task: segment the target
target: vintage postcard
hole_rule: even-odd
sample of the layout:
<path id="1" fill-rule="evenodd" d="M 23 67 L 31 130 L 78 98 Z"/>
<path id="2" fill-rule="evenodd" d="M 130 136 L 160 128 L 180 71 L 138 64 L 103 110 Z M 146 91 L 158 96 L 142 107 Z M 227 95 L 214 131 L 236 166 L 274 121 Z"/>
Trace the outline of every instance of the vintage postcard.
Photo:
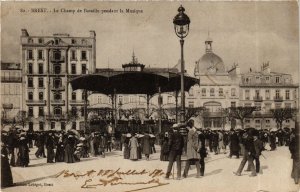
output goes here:
<path id="1" fill-rule="evenodd" d="M 22 191 L 27 192 L 101 191 L 110 192 L 156 191 L 223 192 L 295 192 L 300 190 L 299 179 L 300 170 L 299 143 L 299 11 L 298 1 L 130 1 L 126 2 L 108 1 L 84 1 L 30 2 L 8 1 L 1 4 L 1 191 L 6 192 Z"/>

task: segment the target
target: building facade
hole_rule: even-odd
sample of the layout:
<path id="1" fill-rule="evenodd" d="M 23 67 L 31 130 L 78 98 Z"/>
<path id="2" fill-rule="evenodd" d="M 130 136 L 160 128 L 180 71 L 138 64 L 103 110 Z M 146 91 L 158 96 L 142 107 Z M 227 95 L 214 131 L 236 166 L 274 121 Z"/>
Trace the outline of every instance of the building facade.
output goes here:
<path id="1" fill-rule="evenodd" d="M 263 63 L 260 71 L 253 71 L 251 70 L 247 73 L 242 74 L 240 85 L 240 106 L 255 106 L 258 110 L 253 113 L 253 117 L 245 120 L 245 127 L 266 128 L 270 128 L 277 127 L 276 121 L 272 118 L 271 109 L 280 108 L 298 108 L 298 85 L 294 84 L 293 80 L 291 75 L 282 73 L 272 72 L 269 63 Z M 283 127 L 295 127 L 295 123 L 293 119 L 289 119 L 291 120 L 287 120 L 283 123 Z"/>
<path id="2" fill-rule="evenodd" d="M 240 92 L 239 91 L 239 80 L 241 76 L 239 66 L 235 63 L 230 70 L 226 70 L 225 65 L 221 57 L 214 53 L 212 47 L 213 40 L 209 37 L 205 42 L 205 53 L 200 59 L 195 62 L 195 66 L 194 73 L 195 77 L 200 79 L 200 86 L 194 86 L 190 91 L 187 97 L 188 102 L 190 106 L 200 107 L 204 107 L 206 110 L 202 114 L 200 118 L 200 122 L 199 126 L 205 128 L 212 128 L 210 129 L 219 128 L 228 128 L 235 125 L 230 122 L 226 121 L 226 115 L 224 109 L 230 107 L 234 107 L 238 105 L 239 101 Z"/>
<path id="3" fill-rule="evenodd" d="M 22 72 L 21 68 L 20 63 L 9 63 L 1 62 L 1 116 L 3 121 L 11 122 L 15 121 L 15 119 L 19 113 L 19 112 L 23 110 L 22 85 Z"/>
<path id="4" fill-rule="evenodd" d="M 51 36 L 30 36 L 26 29 L 22 29 L 22 33 L 20 41 L 21 51 L 21 60 L 23 76 L 24 79 L 23 84 L 24 101 L 25 99 L 24 109 L 30 119 L 27 125 L 29 129 L 38 130 L 53 129 L 57 128 L 62 129 L 70 128 L 79 129 L 81 121 L 83 123 L 83 110 L 85 95 L 81 90 L 73 91 L 68 81 L 76 76 L 95 72 L 96 66 L 96 33 L 90 30 L 90 35 L 86 37 L 73 37 L 68 34 L 54 34 Z M 71 119 L 69 114 L 77 117 Z"/>

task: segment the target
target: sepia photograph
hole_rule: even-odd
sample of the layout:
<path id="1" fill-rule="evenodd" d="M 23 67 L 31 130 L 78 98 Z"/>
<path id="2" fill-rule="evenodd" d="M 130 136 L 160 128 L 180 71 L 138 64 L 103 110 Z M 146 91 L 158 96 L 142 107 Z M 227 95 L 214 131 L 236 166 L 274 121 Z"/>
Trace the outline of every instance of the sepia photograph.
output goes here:
<path id="1" fill-rule="evenodd" d="M 79 192 L 83 191 L 128 192 L 142 191 L 149 192 L 165 191 L 180 192 L 300 192 L 299 177 L 300 173 L 299 86 L 299 7 L 297 1 L 99 1 L 3 1 L 1 5 L 1 88 L 0 96 L 1 120 L 1 192 Z"/>

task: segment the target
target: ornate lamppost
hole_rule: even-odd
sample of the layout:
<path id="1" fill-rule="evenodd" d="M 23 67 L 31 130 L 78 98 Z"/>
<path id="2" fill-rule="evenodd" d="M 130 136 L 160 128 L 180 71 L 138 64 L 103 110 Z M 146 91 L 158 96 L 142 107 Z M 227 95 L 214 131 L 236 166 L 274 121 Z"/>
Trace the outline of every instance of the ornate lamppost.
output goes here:
<path id="1" fill-rule="evenodd" d="M 174 17 L 173 21 L 175 33 L 180 39 L 181 51 L 181 104 L 180 119 L 180 123 L 185 123 L 185 100 L 184 81 L 184 72 L 185 74 L 184 57 L 183 52 L 184 38 L 188 35 L 189 31 L 190 18 L 184 13 L 185 9 L 182 6 L 182 5 L 178 8 L 178 12 L 180 12 Z"/>

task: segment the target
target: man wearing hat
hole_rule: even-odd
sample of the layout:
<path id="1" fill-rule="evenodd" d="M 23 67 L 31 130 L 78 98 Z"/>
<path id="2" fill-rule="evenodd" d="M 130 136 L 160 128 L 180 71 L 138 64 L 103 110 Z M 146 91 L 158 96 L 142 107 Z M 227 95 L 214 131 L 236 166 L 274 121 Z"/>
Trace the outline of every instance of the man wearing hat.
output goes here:
<path id="1" fill-rule="evenodd" d="M 178 124 L 174 124 L 173 126 L 173 130 L 174 132 L 170 137 L 168 145 L 169 153 L 169 162 L 165 178 L 168 179 L 170 175 L 174 161 L 176 160 L 177 168 L 177 179 L 180 179 L 181 177 L 181 159 L 182 151 L 184 144 L 183 136 L 179 133 L 179 126 Z"/>

